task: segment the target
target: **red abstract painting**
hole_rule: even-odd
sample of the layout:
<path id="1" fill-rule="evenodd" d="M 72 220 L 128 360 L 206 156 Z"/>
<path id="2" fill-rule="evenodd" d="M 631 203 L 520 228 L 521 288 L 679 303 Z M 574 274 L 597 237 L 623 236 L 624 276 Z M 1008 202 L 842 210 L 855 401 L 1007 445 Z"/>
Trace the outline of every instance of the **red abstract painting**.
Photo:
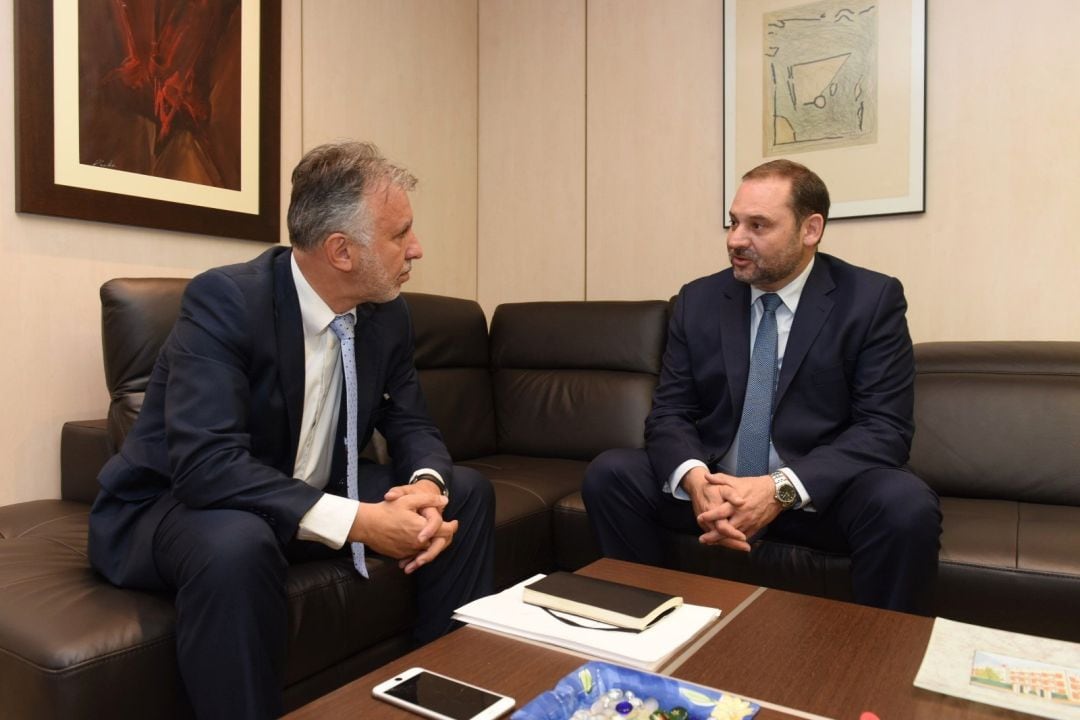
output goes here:
<path id="1" fill-rule="evenodd" d="M 239 191 L 241 178 L 241 0 L 80 0 L 78 21 L 79 95 L 79 157 L 80 163 Z"/>

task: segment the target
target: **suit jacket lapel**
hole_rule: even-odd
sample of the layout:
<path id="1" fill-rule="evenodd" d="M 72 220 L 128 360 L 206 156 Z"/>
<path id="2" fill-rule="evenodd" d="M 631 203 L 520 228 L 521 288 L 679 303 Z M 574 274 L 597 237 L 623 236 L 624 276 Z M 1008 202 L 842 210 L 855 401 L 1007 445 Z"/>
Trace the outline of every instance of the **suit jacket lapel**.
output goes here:
<path id="1" fill-rule="evenodd" d="M 737 418 L 741 414 L 748 376 L 750 355 L 750 286 L 735 280 L 733 275 L 729 272 L 722 277 L 722 304 L 719 314 L 725 371 Z"/>
<path id="2" fill-rule="evenodd" d="M 376 396 L 377 392 L 376 381 L 381 375 L 381 364 L 383 360 L 383 354 L 380 350 L 383 342 L 380 323 L 371 319 L 374 309 L 372 305 L 365 304 L 356 307 L 357 319 L 355 330 L 354 352 L 357 372 L 357 395 L 358 441 L 362 441 L 367 434 L 366 430 L 374 411 L 377 400 Z"/>
<path id="3" fill-rule="evenodd" d="M 824 324 L 834 306 L 833 302 L 828 296 L 835 286 L 829 270 L 827 256 L 818 254 L 800 298 L 786 346 L 780 372 L 774 406 L 779 403 L 811 346 Z"/>
<path id="4" fill-rule="evenodd" d="M 303 411 L 305 370 L 303 324 L 291 268 L 291 252 L 283 252 L 274 262 L 274 293 L 277 347 L 280 366 L 280 381 L 285 398 L 290 438 L 290 462 L 295 462 Z"/>

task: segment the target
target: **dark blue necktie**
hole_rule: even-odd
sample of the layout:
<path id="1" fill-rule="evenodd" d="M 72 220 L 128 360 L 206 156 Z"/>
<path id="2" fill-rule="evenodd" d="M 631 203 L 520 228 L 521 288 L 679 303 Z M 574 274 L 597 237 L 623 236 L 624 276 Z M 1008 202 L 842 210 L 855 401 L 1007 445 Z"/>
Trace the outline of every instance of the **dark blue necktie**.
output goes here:
<path id="1" fill-rule="evenodd" d="M 772 409 L 777 376 L 777 326 L 775 313 L 782 300 L 774 293 L 766 293 L 760 298 L 764 311 L 757 332 L 751 359 L 745 399 L 740 426 L 736 476 L 743 477 L 764 475 L 768 473 Z"/>
<path id="2" fill-rule="evenodd" d="M 340 341 L 342 364 L 345 383 L 347 418 L 346 436 L 347 474 L 347 490 L 349 499 L 358 500 L 357 396 L 357 378 L 354 345 L 354 331 L 355 319 L 352 314 L 339 315 L 331 322 L 330 327 Z M 366 567 L 364 545 L 359 542 L 352 542 L 351 547 L 354 565 L 362 577 L 368 578 L 368 572 Z"/>

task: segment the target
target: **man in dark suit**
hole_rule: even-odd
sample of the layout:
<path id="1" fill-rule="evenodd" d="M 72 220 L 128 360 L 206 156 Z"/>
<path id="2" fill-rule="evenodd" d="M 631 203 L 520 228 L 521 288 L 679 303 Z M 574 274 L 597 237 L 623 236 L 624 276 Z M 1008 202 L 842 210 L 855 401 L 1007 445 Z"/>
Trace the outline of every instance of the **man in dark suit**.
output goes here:
<path id="1" fill-rule="evenodd" d="M 95 568 L 118 586 L 175 592 L 178 662 L 187 692 L 199 717 L 262 718 L 279 715 L 287 629 L 286 569 L 290 561 L 350 545 L 357 570 L 366 575 L 365 549 L 397 560 L 404 573 L 416 573 L 418 590 L 417 640 L 430 640 L 449 629 L 453 608 L 491 590 L 493 497 L 489 482 L 476 472 L 453 465 L 441 436 L 427 414 L 414 365 L 411 320 L 399 290 L 422 251 L 415 232 L 408 194 L 416 179 L 363 143 L 341 143 L 312 149 L 295 169 L 288 221 L 292 248 L 275 247 L 249 262 L 208 271 L 191 280 L 185 292 L 178 319 L 156 362 L 137 423 L 98 478 L 102 488 L 90 517 L 90 559 Z M 357 456 L 376 428 L 386 437 L 394 466 L 360 462 Z"/>
<path id="2" fill-rule="evenodd" d="M 606 556 L 654 564 L 663 562 L 661 528 L 699 535 L 700 542 L 748 551 L 757 537 L 850 554 L 853 595 L 857 603 L 927 613 L 936 576 L 941 516 L 936 494 L 905 467 L 913 433 L 913 350 L 905 319 L 906 303 L 899 281 L 817 252 L 829 210 L 828 190 L 818 176 L 800 164 L 777 159 L 746 173 L 731 205 L 727 248 L 732 268 L 687 284 L 680 292 L 673 311 L 661 373 L 645 428 L 646 450 L 614 450 L 600 455 L 588 468 L 583 494 L 594 533 Z"/>

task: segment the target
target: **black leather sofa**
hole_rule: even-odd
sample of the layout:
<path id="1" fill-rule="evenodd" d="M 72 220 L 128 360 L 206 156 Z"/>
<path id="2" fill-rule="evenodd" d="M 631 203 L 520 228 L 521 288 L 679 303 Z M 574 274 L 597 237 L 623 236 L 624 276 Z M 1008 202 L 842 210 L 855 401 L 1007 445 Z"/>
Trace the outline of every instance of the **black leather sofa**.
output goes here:
<path id="1" fill-rule="evenodd" d="M 417 364 L 430 408 L 456 461 L 484 471 L 496 489 L 496 580 L 500 588 L 538 572 L 579 567 L 597 557 L 578 490 L 588 460 L 607 447 L 642 445 L 642 427 L 661 362 L 666 326 L 667 302 L 572 302 L 511 304 L 498 307 L 490 326 L 474 301 L 407 293 L 414 320 Z M 944 527 L 938 613 L 963 620 L 1080 641 L 1074 609 L 1080 600 L 1080 365 L 1080 343 L 931 343 L 917 346 L 916 435 L 911 464 L 943 497 Z M 154 358 L 176 315 L 183 279 L 113 280 L 101 289 L 106 381 L 111 399 L 107 420 L 65 423 L 61 435 L 61 500 L 41 500 L 0 507 L 0 707 L 5 716 L 34 718 L 183 717 L 190 714 L 175 667 L 172 605 L 168 597 L 114 588 L 93 573 L 85 557 L 87 511 L 97 489 L 95 475 L 135 419 Z M 361 581 L 345 559 L 296 565 L 289 574 L 290 641 L 285 702 L 293 708 L 405 651 L 413 609 L 411 583 L 390 564 L 370 557 L 371 581 Z M 672 537 L 668 545 L 670 564 L 684 569 L 842 599 L 848 598 L 846 558 L 765 542 L 747 557 Z M 386 451 L 376 439 L 367 451 L 378 457 Z"/>

